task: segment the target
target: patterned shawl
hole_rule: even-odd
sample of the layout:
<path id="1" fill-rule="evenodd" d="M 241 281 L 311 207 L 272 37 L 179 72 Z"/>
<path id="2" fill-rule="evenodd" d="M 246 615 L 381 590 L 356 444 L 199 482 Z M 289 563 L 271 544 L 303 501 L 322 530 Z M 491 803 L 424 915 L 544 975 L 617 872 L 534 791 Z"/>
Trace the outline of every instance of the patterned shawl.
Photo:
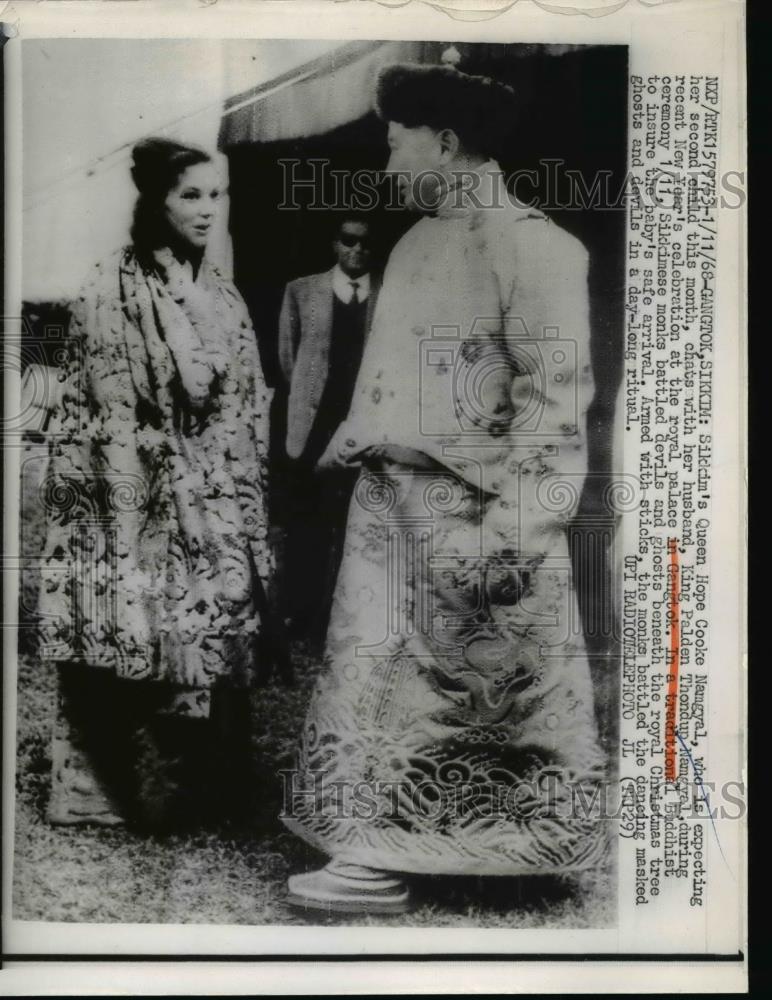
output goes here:
<path id="1" fill-rule="evenodd" d="M 239 292 L 213 267 L 204 261 L 196 279 L 167 251 L 158 251 L 150 267 L 142 264 L 130 247 L 97 268 L 73 308 L 71 359 L 43 494 L 50 520 L 42 602 L 44 655 L 59 661 L 75 659 L 114 669 L 122 677 L 170 682 L 204 713 L 214 678 L 250 671 L 259 622 L 253 600 L 256 573 L 266 581 L 271 571 L 264 506 L 269 393 L 263 381 L 254 332 Z"/>

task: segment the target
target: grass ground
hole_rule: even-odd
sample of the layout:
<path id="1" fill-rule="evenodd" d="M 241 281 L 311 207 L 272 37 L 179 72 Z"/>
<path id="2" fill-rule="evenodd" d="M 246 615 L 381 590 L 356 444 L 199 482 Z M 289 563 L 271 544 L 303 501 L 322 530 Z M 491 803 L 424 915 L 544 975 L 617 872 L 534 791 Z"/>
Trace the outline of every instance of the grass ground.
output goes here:
<path id="1" fill-rule="evenodd" d="M 331 917 L 298 913 L 284 903 L 287 875 L 317 866 L 324 858 L 285 830 L 277 818 L 281 797 L 275 772 L 289 762 L 317 665 L 299 649 L 293 654 L 299 682 L 292 688 L 273 686 L 257 694 L 253 706 L 253 789 L 246 790 L 252 807 L 248 822 L 181 835 L 146 837 L 121 829 L 51 827 L 44 818 L 50 782 L 50 740 L 54 701 L 54 676 L 27 657 L 20 662 L 17 746 L 17 789 L 14 890 L 14 917 L 25 920 L 151 923 L 391 925 L 445 927 L 603 927 L 614 923 L 614 881 L 607 870 L 569 878 L 428 878 L 415 881 L 416 909 L 400 917 Z"/>

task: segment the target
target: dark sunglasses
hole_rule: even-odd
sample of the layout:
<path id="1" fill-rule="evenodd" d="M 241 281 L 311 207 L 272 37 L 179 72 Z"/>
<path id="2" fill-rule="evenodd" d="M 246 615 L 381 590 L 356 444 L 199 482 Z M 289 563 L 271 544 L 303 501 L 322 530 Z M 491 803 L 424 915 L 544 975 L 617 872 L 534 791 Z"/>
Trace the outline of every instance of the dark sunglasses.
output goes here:
<path id="1" fill-rule="evenodd" d="M 352 248 L 357 245 L 361 245 L 362 249 L 369 249 L 370 245 L 370 239 L 367 237 L 362 237 L 350 234 L 343 233 L 339 236 L 339 240 L 345 247 Z"/>

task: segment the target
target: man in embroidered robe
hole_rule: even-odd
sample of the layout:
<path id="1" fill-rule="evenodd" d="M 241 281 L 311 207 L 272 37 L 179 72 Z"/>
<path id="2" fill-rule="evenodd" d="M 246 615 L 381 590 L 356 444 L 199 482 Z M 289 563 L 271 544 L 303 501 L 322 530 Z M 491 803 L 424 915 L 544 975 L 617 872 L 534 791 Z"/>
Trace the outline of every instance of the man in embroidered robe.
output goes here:
<path id="1" fill-rule="evenodd" d="M 290 877 L 290 903 L 347 912 L 399 912 L 409 906 L 409 874 L 527 875 L 584 870 L 602 863 L 606 849 L 605 824 L 588 810 L 605 770 L 595 722 L 591 680 L 573 583 L 566 530 L 580 494 L 586 469 L 586 414 L 593 390 L 589 348 L 588 256 L 582 244 L 538 212 L 512 201 L 493 155 L 515 99 L 507 87 L 445 67 L 392 66 L 379 76 L 376 109 L 388 124 L 389 170 L 396 174 L 405 206 L 423 215 L 391 252 L 349 414 L 321 461 L 359 467 L 327 642 L 327 655 L 308 713 L 295 771 L 286 776 L 284 823 L 332 859 L 324 869 Z"/>

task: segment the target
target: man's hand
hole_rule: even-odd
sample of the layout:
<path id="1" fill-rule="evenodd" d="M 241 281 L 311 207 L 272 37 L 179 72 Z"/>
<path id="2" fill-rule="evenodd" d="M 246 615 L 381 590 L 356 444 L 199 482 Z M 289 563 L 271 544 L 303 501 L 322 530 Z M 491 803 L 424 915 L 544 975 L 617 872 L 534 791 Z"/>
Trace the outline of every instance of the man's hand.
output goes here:
<path id="1" fill-rule="evenodd" d="M 320 470 L 350 467 L 361 463 L 361 450 L 356 441 L 351 435 L 350 430 L 345 422 L 339 426 L 321 457 L 317 463 L 316 468 Z"/>

